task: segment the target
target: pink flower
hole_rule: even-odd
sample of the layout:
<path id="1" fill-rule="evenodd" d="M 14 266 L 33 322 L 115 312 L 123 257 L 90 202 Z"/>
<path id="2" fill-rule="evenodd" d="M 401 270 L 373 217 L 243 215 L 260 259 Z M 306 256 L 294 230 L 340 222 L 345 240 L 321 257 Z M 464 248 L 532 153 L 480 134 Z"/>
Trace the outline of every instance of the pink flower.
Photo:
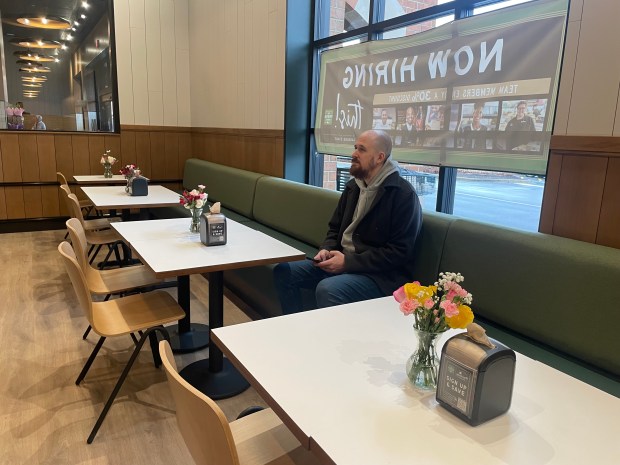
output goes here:
<path id="1" fill-rule="evenodd" d="M 402 286 L 393 292 L 393 296 L 398 303 L 403 302 L 406 298 L 406 296 L 404 290 L 404 286 Z"/>
<path id="2" fill-rule="evenodd" d="M 434 305 L 435 302 L 431 298 L 427 299 L 426 300 L 424 303 L 424 307 L 427 309 L 431 309 Z"/>
<path id="3" fill-rule="evenodd" d="M 400 309 L 404 315 L 409 315 L 413 313 L 416 309 L 418 307 L 412 303 L 414 302 L 408 299 L 406 299 L 400 302 Z"/>
<path id="4" fill-rule="evenodd" d="M 445 301 L 441 302 L 440 307 L 444 310 L 446 317 L 450 318 L 451 317 L 458 315 L 459 311 L 458 310 L 458 306 L 454 303 L 447 300 L 443 300 Z"/>

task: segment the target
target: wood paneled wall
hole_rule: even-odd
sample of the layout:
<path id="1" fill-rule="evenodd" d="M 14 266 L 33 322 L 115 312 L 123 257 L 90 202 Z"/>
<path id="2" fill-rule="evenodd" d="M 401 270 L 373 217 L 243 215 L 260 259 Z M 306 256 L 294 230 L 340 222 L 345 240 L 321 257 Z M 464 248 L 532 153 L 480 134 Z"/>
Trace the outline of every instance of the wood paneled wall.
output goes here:
<path id="1" fill-rule="evenodd" d="M 194 129 L 192 133 L 194 157 L 225 165 L 278 177 L 283 177 L 284 159 L 284 130 L 238 129 L 209 128 Z"/>
<path id="2" fill-rule="evenodd" d="M 540 232 L 613 247 L 620 248 L 620 137 L 553 136 L 541 213 Z"/>
<path id="3" fill-rule="evenodd" d="M 55 183 L 57 171 L 61 171 L 70 182 L 74 174 L 97 174 L 103 172 L 99 161 L 102 154 L 109 149 L 119 160 L 114 167 L 115 171 L 126 164 L 136 163 L 147 177 L 158 183 L 174 188 L 180 187 L 185 161 L 192 156 L 226 165 L 276 176 L 283 176 L 283 160 L 284 132 L 277 130 L 261 130 L 142 126 L 131 126 L 123 125 L 119 134 L 10 132 L 4 130 L 0 135 L 0 220 L 9 220 L 35 218 L 50 218 L 69 215 L 56 185 L 28 185 L 24 183 Z M 72 186 L 78 195 L 80 190 Z"/>

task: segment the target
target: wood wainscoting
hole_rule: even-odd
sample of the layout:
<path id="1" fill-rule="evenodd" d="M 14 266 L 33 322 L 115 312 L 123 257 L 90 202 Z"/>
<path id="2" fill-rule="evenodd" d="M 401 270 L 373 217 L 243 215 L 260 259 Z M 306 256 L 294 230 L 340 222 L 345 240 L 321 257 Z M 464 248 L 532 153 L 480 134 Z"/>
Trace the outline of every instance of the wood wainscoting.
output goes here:
<path id="1" fill-rule="evenodd" d="M 233 167 L 277 177 L 283 177 L 284 167 L 284 130 L 237 129 L 217 128 L 194 128 L 192 132 L 193 153 L 198 158 Z"/>
<path id="2" fill-rule="evenodd" d="M 0 220 L 13 220 L 63 217 L 68 215 L 56 184 L 56 172 L 61 171 L 70 182 L 74 174 L 101 174 L 100 156 L 108 149 L 119 160 L 114 167 L 115 171 L 126 164 L 136 163 L 152 181 L 175 189 L 179 188 L 186 159 L 194 157 L 248 170 L 281 177 L 283 172 L 284 156 L 284 130 L 273 130 L 200 128 L 157 126 L 134 126 L 122 125 L 120 134 L 5 131 L 0 132 Z M 78 196 L 80 191 L 72 187 Z"/>
<path id="3" fill-rule="evenodd" d="M 539 231 L 546 233 L 612 247 L 620 249 L 620 137 L 570 136 L 552 136 L 551 148 L 545 188 L 543 199 Z"/>

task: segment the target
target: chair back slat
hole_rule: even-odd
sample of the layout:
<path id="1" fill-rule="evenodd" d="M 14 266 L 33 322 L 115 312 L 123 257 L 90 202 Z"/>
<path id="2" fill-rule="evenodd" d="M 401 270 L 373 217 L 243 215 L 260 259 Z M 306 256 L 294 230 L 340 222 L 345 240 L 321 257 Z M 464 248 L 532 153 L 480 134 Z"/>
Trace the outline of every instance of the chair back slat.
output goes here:
<path id="1" fill-rule="evenodd" d="M 78 261 L 83 271 L 86 272 L 89 266 L 88 259 L 88 244 L 83 226 L 77 218 L 70 218 L 66 223 L 66 224 L 74 251 Z"/>
<path id="2" fill-rule="evenodd" d="M 68 242 L 64 241 L 58 246 L 58 249 L 63 258 L 64 264 L 72 283 L 80 304 L 90 324 L 94 327 L 93 322 L 93 317 L 92 300 L 85 277 L 77 261 L 75 253 L 71 245 Z"/>
<path id="3" fill-rule="evenodd" d="M 62 197 L 65 203 L 65 207 L 67 208 L 68 212 L 71 217 L 75 217 L 72 205 L 68 197 L 72 193 L 69 186 L 66 184 L 60 184 L 59 188 L 62 192 Z"/>
<path id="4" fill-rule="evenodd" d="M 213 400 L 193 387 L 178 374 L 170 346 L 167 341 L 161 341 L 159 347 L 160 354 L 176 407 L 176 417 L 179 428 L 190 453 L 197 465 L 239 465 L 239 460 L 233 436 L 227 420 L 223 412 Z"/>
<path id="5" fill-rule="evenodd" d="M 66 177 L 60 172 L 58 172 L 56 173 L 57 177 L 57 182 L 61 185 L 68 185 L 68 183 Z"/>
<path id="6" fill-rule="evenodd" d="M 70 192 L 67 197 L 70 209 L 70 212 L 73 218 L 77 218 L 82 225 L 83 229 L 85 227 L 83 214 L 80 206 L 79 201 L 76 195 Z"/>

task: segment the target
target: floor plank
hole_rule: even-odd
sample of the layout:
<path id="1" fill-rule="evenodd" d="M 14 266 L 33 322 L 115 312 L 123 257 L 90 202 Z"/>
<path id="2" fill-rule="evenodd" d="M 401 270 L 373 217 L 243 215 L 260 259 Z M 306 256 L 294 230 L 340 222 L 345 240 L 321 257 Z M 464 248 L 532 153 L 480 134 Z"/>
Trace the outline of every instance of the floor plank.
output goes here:
<path id="1" fill-rule="evenodd" d="M 15 464 L 113 464 L 152 465 L 193 464 L 177 428 L 172 400 L 163 372 L 153 367 L 150 351 L 144 348 L 92 445 L 86 445 L 86 439 L 132 350 L 130 337 L 107 340 L 86 378 L 79 387 L 73 383 L 96 341 L 96 335 L 91 334 L 85 342 L 81 336 L 87 325 L 56 248 L 63 238 L 64 231 L 38 232 L 0 235 L 0 260 L 3 270 L 0 286 L 0 369 L 3 374 L 0 378 L 0 463 Z M 192 321 L 208 323 L 208 282 L 201 276 L 191 276 Z M 266 405 L 251 387 L 241 395 L 218 402 L 229 419 L 234 419 L 239 412 L 251 405 Z M 226 325 L 247 321 L 247 316 L 225 298 L 224 320 Z M 179 368 L 209 355 L 207 349 L 196 353 L 175 357 Z M 168 290 L 176 297 L 175 288 Z"/>

